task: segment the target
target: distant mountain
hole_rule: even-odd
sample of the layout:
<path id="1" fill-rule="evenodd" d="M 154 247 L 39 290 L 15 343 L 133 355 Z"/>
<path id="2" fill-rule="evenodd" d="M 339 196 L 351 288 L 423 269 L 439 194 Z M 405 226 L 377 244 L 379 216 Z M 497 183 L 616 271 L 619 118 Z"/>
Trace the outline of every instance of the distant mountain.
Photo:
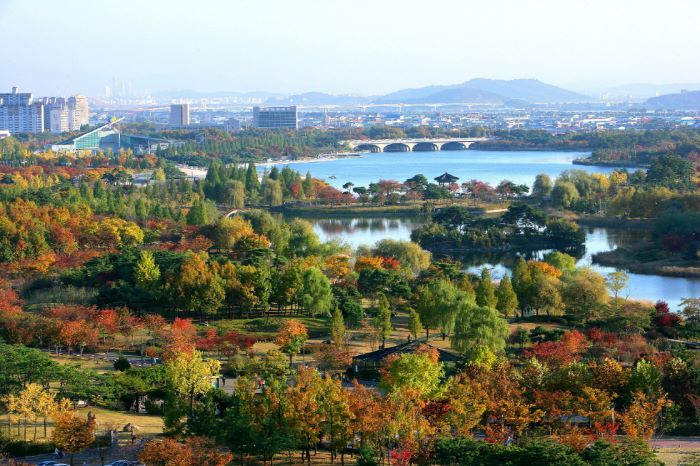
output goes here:
<path id="1" fill-rule="evenodd" d="M 374 103 L 494 103 L 501 104 L 507 101 L 515 100 L 526 101 L 532 103 L 558 103 L 592 101 L 590 97 L 533 79 L 496 80 L 492 79 L 476 78 L 458 85 L 440 86 L 430 86 L 421 88 L 407 89 L 388 94 L 375 100 Z"/>
<path id="2" fill-rule="evenodd" d="M 270 105 L 356 105 L 370 102 L 373 97 L 365 97 L 349 95 L 335 95 L 319 92 L 308 92 L 305 93 L 283 97 L 274 98 L 266 100 L 265 104 Z"/>
<path id="3" fill-rule="evenodd" d="M 466 82 L 464 85 L 475 88 L 506 96 L 510 99 L 518 99 L 536 103 L 572 102 L 591 101 L 590 97 L 559 87 L 545 83 L 535 79 L 526 79 L 500 80 L 477 78 Z"/>
<path id="4" fill-rule="evenodd" d="M 600 93 L 610 99 L 622 99 L 641 100 L 663 95 L 678 93 L 685 89 L 700 89 L 700 83 L 681 83 L 663 84 L 641 83 L 630 83 L 599 90 Z"/>
<path id="5" fill-rule="evenodd" d="M 469 103 L 492 104 L 502 104 L 511 99 L 506 96 L 476 88 L 468 87 L 456 87 L 437 92 L 424 97 L 410 99 L 406 99 L 403 103 Z"/>
<path id="6" fill-rule="evenodd" d="M 457 88 L 461 85 L 433 85 L 419 88 L 409 88 L 393 92 L 380 97 L 374 100 L 374 103 L 378 103 L 382 104 L 387 103 L 401 103 L 425 98 L 443 91 Z"/>
<path id="7" fill-rule="evenodd" d="M 664 95 L 650 98 L 651 99 L 646 100 L 645 105 L 651 108 L 664 108 L 687 109 L 700 109 L 700 90 L 690 91 Z"/>

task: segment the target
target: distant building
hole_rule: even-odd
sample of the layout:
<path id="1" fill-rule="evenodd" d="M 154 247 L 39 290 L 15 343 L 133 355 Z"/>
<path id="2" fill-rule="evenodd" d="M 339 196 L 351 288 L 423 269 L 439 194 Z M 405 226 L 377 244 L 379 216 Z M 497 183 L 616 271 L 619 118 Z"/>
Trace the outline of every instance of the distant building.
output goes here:
<path id="1" fill-rule="evenodd" d="M 0 130 L 6 130 L 12 133 L 17 133 L 30 132 L 34 133 L 44 131 L 44 107 L 42 101 L 34 102 L 33 98 L 31 93 L 19 93 L 17 87 L 13 87 L 11 93 L 4 93 L 0 94 Z"/>
<path id="2" fill-rule="evenodd" d="M 237 132 L 241 130 L 241 121 L 235 118 L 230 118 L 225 122 L 224 127 L 224 129 L 228 131 Z"/>
<path id="3" fill-rule="evenodd" d="M 190 115 L 189 104 L 185 103 L 186 104 L 174 104 L 170 106 L 170 117 L 169 121 L 171 126 L 178 127 L 188 126 L 190 123 Z"/>
<path id="4" fill-rule="evenodd" d="M 0 139 L 3 139 L 8 137 L 12 135 L 11 134 L 8 130 L 0 130 Z"/>
<path id="5" fill-rule="evenodd" d="M 287 107 L 253 107 L 253 126 L 259 128 L 276 129 L 281 128 L 294 129 L 298 129 L 298 123 L 297 106 L 291 106 Z"/>
<path id="6" fill-rule="evenodd" d="M 43 99 L 44 107 L 44 116 L 45 130 L 57 133 L 69 131 L 79 131 L 83 126 L 88 124 L 89 118 L 89 110 L 88 101 L 85 96 L 77 95 L 67 99 L 60 97 L 47 97 Z"/>

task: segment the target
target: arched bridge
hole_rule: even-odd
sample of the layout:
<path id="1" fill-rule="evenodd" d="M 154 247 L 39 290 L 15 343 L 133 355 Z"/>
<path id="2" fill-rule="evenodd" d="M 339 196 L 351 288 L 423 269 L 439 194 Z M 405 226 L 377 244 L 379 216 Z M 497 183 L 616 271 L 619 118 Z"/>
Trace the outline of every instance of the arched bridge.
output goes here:
<path id="1" fill-rule="evenodd" d="M 489 138 L 428 138 L 422 139 L 387 139 L 365 140 L 355 140 L 343 141 L 347 144 L 354 150 L 358 151 L 381 152 L 398 152 L 421 151 L 458 150 L 462 150 L 466 149 L 472 144 L 476 142 L 487 140 Z"/>

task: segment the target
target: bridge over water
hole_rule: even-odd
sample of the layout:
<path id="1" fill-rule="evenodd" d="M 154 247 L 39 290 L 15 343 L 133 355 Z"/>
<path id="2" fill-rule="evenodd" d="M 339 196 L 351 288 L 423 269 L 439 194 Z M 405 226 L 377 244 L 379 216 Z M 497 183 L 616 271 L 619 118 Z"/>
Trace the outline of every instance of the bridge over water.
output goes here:
<path id="1" fill-rule="evenodd" d="M 489 138 L 419 138 L 415 139 L 386 139 L 364 140 L 355 140 L 343 141 L 347 144 L 354 150 L 359 151 L 384 152 L 434 151 L 445 150 L 462 150 L 466 149 L 473 143 L 486 140 Z"/>

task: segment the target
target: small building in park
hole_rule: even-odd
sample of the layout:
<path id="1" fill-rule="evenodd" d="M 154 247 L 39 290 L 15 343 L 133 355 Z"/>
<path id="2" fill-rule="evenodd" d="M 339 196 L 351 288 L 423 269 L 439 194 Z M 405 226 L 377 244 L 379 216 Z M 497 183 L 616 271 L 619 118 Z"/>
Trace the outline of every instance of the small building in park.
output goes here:
<path id="1" fill-rule="evenodd" d="M 419 348 L 427 346 L 431 349 L 436 350 L 438 354 L 438 361 L 444 363 L 454 363 L 462 358 L 457 353 L 431 345 L 431 344 L 420 339 L 408 342 L 395 346 L 381 349 L 353 357 L 353 367 L 357 370 L 378 370 L 381 366 L 383 360 L 392 355 L 411 354 L 415 354 Z"/>
<path id="2" fill-rule="evenodd" d="M 448 173 L 449 172 L 446 172 L 441 175 L 433 179 L 441 185 L 448 185 L 452 183 L 454 183 L 459 180 L 459 177 L 453 175 Z"/>

